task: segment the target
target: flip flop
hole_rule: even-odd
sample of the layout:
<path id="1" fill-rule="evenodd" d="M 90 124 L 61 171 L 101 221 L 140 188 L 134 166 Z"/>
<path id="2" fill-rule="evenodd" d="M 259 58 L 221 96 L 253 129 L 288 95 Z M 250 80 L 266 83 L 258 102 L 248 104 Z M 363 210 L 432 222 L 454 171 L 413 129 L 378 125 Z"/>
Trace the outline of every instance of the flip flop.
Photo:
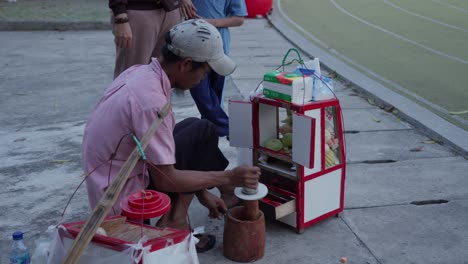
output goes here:
<path id="1" fill-rule="evenodd" d="M 216 242 L 216 237 L 213 235 L 202 233 L 203 234 L 199 234 L 193 235 L 200 240 L 196 245 L 197 254 L 198 253 L 202 253 L 212 249 L 214 246 Z"/>

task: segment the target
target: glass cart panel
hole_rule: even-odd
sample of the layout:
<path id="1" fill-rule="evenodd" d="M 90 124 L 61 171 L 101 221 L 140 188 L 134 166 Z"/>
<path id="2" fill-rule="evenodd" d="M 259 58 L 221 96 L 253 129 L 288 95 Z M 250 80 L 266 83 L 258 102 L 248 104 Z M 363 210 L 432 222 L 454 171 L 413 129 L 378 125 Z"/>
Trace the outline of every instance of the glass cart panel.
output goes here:
<path id="1" fill-rule="evenodd" d="M 337 115 L 336 106 L 325 107 L 325 141 L 324 139 L 325 145 L 325 169 L 342 163 L 341 151 L 342 145 L 341 147 L 342 142 L 340 142 L 339 137 L 339 133 L 337 121 Z"/>

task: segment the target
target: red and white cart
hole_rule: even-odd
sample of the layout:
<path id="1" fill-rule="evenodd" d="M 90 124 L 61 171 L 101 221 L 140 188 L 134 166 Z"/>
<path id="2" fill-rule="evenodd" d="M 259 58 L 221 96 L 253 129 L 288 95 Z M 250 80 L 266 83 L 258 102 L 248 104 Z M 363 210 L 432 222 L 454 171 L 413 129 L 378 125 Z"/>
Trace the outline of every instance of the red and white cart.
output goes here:
<path id="1" fill-rule="evenodd" d="M 329 217 L 337 215 L 343 210 L 344 202 L 345 168 L 346 164 L 341 109 L 338 99 L 309 102 L 300 105 L 275 99 L 271 99 L 258 95 L 250 101 L 229 101 L 230 129 L 230 146 L 252 149 L 253 165 L 260 167 L 262 171 L 261 182 L 268 186 L 269 194 L 260 201 L 260 207 L 267 216 L 292 226 L 300 233 L 307 227 Z M 265 142 L 272 138 L 281 139 L 287 131 L 292 133 L 292 147 L 276 150 L 265 147 Z"/>

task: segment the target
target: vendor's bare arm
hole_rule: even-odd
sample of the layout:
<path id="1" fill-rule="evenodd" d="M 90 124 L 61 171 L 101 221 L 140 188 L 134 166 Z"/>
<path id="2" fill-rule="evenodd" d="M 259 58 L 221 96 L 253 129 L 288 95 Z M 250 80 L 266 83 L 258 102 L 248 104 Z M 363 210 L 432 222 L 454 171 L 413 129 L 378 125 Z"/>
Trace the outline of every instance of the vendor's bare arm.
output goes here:
<path id="1" fill-rule="evenodd" d="M 236 27 L 241 26 L 244 22 L 244 17 L 232 16 L 230 17 L 214 19 L 204 19 L 208 22 L 214 26 L 219 28 L 228 27 Z"/>
<path id="2" fill-rule="evenodd" d="M 257 186 L 260 174 L 260 170 L 258 167 L 246 166 L 241 166 L 237 167 L 232 170 L 220 171 L 201 171 L 179 170 L 175 169 L 172 165 L 156 165 L 156 169 L 151 167 L 150 172 L 151 176 L 156 188 L 163 191 L 178 192 L 193 192 L 212 187 L 227 185 L 241 187 L 256 188 Z"/>

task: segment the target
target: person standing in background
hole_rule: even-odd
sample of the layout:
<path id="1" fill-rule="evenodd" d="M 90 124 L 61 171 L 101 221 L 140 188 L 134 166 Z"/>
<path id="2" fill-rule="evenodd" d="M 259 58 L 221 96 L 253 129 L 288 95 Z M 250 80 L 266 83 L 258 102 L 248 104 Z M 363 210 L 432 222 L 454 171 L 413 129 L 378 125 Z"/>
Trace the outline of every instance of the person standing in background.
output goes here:
<path id="1" fill-rule="evenodd" d="M 225 81 L 225 77 L 220 75 L 211 70 L 204 79 L 195 87 L 189 90 L 194 100 L 201 115 L 201 118 L 209 120 L 217 126 L 218 136 L 228 136 L 229 130 L 228 116 L 222 107 L 223 93 Z M 230 38 L 229 27 L 241 26 L 244 21 L 244 16 L 248 16 L 244 0 L 191 0 L 196 9 L 196 18 L 202 18 L 217 28 L 222 36 L 225 55 L 229 55 L 230 47 Z"/>
<path id="2" fill-rule="evenodd" d="M 112 30 L 116 47 L 116 56 L 114 72 L 114 79 L 121 73 L 133 65 L 142 64 L 149 64 L 151 57 L 159 57 L 161 49 L 165 42 L 164 37 L 166 32 L 175 25 L 181 22 L 181 15 L 185 17 L 192 17 L 196 15 L 196 10 L 191 1 L 192 0 L 172 0 L 174 4 L 180 1 L 180 7 L 168 12 L 163 8 L 163 4 L 158 0 L 109 0 L 109 7 L 112 11 Z"/>

